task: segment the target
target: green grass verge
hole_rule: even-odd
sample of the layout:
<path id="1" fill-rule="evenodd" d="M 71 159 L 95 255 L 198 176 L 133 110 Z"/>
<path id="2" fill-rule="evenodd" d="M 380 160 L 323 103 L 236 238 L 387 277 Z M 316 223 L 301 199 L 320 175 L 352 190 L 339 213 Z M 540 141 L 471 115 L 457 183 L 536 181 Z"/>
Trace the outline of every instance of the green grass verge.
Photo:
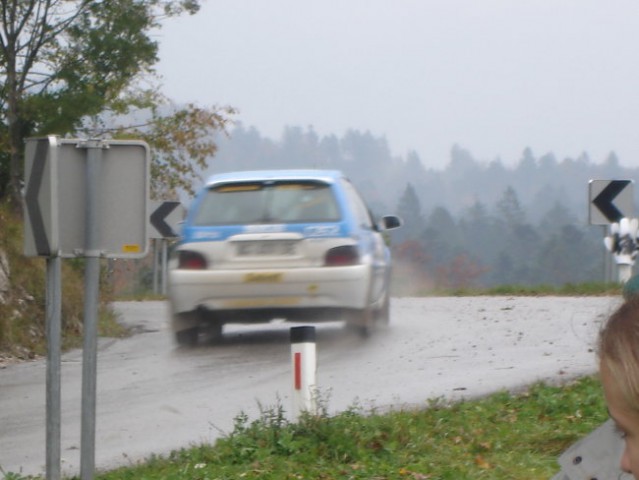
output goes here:
<path id="1" fill-rule="evenodd" d="M 316 416 L 305 416 L 295 423 L 288 422 L 281 406 L 262 408 L 259 418 L 252 420 L 242 413 L 235 418 L 233 431 L 212 445 L 202 445 L 174 452 L 165 456 L 152 456 L 142 464 L 99 474 L 96 479 L 176 480 L 181 479 L 214 480 L 247 479 L 361 479 L 376 480 L 399 479 L 415 480 L 436 479 L 546 480 L 559 471 L 557 457 L 570 446 L 606 420 L 607 416 L 600 385 L 596 378 L 585 377 L 563 386 L 536 384 L 523 393 L 513 394 L 502 392 L 480 399 L 447 404 L 441 400 L 429 401 L 422 410 L 363 411 L 358 406 L 331 417 L 325 411 Z M 7 480 L 23 480 L 18 476 L 9 476 Z"/>

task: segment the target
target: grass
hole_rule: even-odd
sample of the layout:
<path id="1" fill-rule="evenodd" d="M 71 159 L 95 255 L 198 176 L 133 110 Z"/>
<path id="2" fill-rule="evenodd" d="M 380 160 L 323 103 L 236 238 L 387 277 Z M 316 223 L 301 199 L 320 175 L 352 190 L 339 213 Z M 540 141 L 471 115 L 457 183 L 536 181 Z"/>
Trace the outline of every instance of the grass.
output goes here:
<path id="1" fill-rule="evenodd" d="M 447 479 L 546 480 L 559 471 L 558 456 L 570 446 L 606 420 L 607 416 L 599 381 L 593 377 L 584 377 L 561 387 L 539 383 L 518 394 L 502 392 L 480 399 L 451 403 L 433 399 L 420 410 L 364 411 L 356 407 L 331 417 L 324 411 L 315 416 L 305 415 L 297 422 L 289 422 L 281 405 L 262 409 L 258 418 L 251 420 L 242 412 L 235 418 L 233 430 L 212 445 L 199 445 L 173 452 L 166 456 L 152 456 L 143 463 L 98 474 L 97 480 L 176 480 L 180 479 L 207 480 L 254 479 L 266 480 L 295 479 L 442 480 Z M 28 477 L 9 475 L 6 480 L 23 480 Z"/>

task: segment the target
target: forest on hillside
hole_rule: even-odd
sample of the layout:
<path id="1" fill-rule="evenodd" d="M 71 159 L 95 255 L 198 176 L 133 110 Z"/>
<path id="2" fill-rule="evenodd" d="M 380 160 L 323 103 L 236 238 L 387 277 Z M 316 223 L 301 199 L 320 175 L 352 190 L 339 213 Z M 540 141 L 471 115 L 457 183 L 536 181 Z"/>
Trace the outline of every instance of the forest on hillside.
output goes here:
<path id="1" fill-rule="evenodd" d="M 438 170 L 425 164 L 414 150 L 402 156 L 393 154 L 385 138 L 354 130 L 347 131 L 343 136 L 320 136 L 311 128 L 287 127 L 279 140 L 263 137 L 257 129 L 239 124 L 228 135 L 217 139 L 218 150 L 202 177 L 225 171 L 280 168 L 316 168 L 339 169 L 347 174 L 363 194 L 375 215 L 395 213 L 403 217 L 406 226 L 392 233 L 391 240 L 397 277 L 406 279 L 406 288 L 446 288 L 485 287 L 510 284 L 528 285 L 580 283 L 606 280 L 606 253 L 603 244 L 607 226 L 589 224 L 588 183 L 594 179 L 634 179 L 639 172 L 637 168 L 624 168 L 614 152 L 596 162 L 585 153 L 576 158 L 556 158 L 551 151 L 538 156 L 529 148 L 523 148 L 521 158 L 509 161 L 510 167 L 498 158 L 488 161 L 475 159 L 470 151 L 458 145 L 452 145 L 447 165 Z"/>

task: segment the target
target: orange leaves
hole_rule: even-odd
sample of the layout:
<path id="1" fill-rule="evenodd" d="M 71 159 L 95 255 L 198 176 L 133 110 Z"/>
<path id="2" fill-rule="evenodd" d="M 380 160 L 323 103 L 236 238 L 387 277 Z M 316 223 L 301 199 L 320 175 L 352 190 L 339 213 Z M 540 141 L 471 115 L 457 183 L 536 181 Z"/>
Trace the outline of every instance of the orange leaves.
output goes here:
<path id="1" fill-rule="evenodd" d="M 484 469 L 491 469 L 492 465 L 481 455 L 477 455 L 475 458 L 475 462 L 478 467 Z"/>
<path id="2" fill-rule="evenodd" d="M 406 477 L 410 479 L 417 480 L 427 480 L 433 478 L 433 476 L 428 474 L 423 474 L 418 472 L 414 472 L 404 468 L 400 468 L 399 473 L 400 477 Z"/>

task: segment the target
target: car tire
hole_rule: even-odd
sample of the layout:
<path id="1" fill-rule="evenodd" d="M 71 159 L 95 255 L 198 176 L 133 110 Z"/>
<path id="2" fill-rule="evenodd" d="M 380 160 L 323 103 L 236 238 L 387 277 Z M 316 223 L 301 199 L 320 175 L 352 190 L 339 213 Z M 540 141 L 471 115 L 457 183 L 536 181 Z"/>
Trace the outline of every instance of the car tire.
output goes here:
<path id="1" fill-rule="evenodd" d="M 218 320 L 209 320 L 207 324 L 206 332 L 209 340 L 212 344 L 218 343 L 222 340 L 223 336 L 223 323 Z"/>
<path id="2" fill-rule="evenodd" d="M 360 337 L 367 338 L 370 336 L 372 328 L 373 313 L 368 307 L 363 309 L 357 309 L 350 312 L 347 319 L 347 324 L 348 328 L 358 333 Z"/>
<path id="3" fill-rule="evenodd" d="M 186 329 L 175 332 L 175 338 L 176 342 L 179 346 L 190 347 L 196 346 L 198 342 L 199 336 L 199 327 L 194 327 L 192 328 Z"/>

